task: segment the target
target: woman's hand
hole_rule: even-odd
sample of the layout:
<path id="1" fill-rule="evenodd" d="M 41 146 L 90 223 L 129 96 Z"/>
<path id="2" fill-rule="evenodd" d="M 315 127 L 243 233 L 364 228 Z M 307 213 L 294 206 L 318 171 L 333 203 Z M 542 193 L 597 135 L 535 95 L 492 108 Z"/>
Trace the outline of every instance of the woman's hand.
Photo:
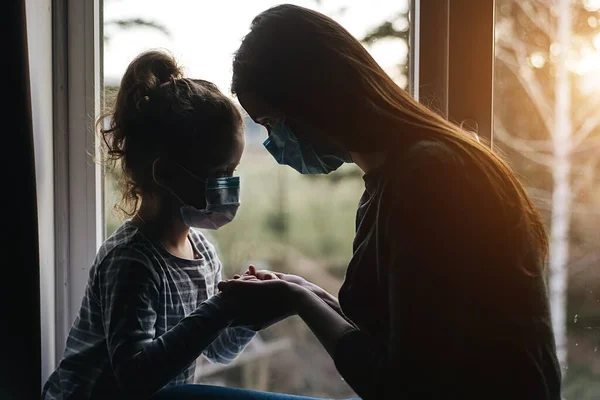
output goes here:
<path id="1" fill-rule="evenodd" d="M 250 265 L 247 271 L 240 275 L 235 275 L 233 279 L 239 279 L 245 277 L 253 276 L 260 280 L 266 280 L 279 279 L 299 286 L 312 292 L 316 295 L 333 309 L 341 315 L 343 314 L 337 298 L 318 286 L 297 275 L 284 274 L 267 270 L 257 270 L 255 266 Z"/>
<path id="2" fill-rule="evenodd" d="M 252 265 L 250 265 L 247 271 L 241 275 L 237 274 L 233 276 L 234 279 L 238 279 L 243 277 L 252 276 L 256 277 L 260 280 L 283 279 L 284 274 L 278 273 L 272 271 L 266 270 L 258 270 Z M 295 282 L 289 282 L 292 283 L 297 283 Z"/>
<path id="3" fill-rule="evenodd" d="M 240 275 L 235 275 L 234 278 L 235 279 L 246 276 L 254 276 L 259 279 L 262 280 L 280 279 L 285 281 L 291 283 L 301 286 L 310 290 L 313 286 L 318 288 L 318 286 L 311 283 L 299 276 L 295 275 L 285 274 L 277 272 L 266 270 L 257 270 L 255 266 L 250 265 L 247 271 Z"/>
<path id="4" fill-rule="evenodd" d="M 218 284 L 218 288 L 223 294 L 224 299 L 228 300 L 232 306 L 231 308 L 235 316 L 234 325 L 248 327 L 254 330 L 261 330 L 292 315 L 296 314 L 294 303 L 294 297 L 297 290 L 304 290 L 299 287 L 276 277 L 262 280 L 253 275 L 242 275 L 230 280 L 222 281 Z"/>

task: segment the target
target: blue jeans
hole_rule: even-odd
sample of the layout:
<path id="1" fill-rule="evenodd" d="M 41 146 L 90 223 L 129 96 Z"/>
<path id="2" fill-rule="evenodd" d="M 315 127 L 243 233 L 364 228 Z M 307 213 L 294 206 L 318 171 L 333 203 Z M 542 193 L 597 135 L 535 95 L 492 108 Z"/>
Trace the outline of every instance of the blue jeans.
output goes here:
<path id="1" fill-rule="evenodd" d="M 325 400 L 315 398 L 267 392 L 263 392 L 251 390 L 236 388 L 195 384 L 189 384 L 170 387 L 161 390 L 152 397 L 152 400 L 174 400 L 178 399 L 187 400 Z"/>

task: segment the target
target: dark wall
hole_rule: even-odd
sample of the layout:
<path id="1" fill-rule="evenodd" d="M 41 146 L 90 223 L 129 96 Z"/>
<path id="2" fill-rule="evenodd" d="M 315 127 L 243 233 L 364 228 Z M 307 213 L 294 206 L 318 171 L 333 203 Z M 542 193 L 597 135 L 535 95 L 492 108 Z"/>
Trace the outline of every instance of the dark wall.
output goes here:
<path id="1" fill-rule="evenodd" d="M 3 200 L 2 237 L 3 254 L 1 266 L 2 274 L 0 281 L 0 335 L 1 341 L 0 360 L 0 398 L 4 400 L 40 398 L 41 390 L 40 286 L 35 174 L 26 28 L 25 0 L 10 0 L 2 3 L 2 32 L 3 46 L 2 57 L 2 121 L 0 141 L 3 148 L 0 186 Z"/>

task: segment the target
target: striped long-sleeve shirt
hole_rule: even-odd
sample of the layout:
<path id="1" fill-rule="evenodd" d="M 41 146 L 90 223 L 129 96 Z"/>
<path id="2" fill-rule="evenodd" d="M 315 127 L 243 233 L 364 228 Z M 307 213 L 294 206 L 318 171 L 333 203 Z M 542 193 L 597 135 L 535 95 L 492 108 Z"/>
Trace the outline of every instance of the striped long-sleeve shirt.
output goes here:
<path id="1" fill-rule="evenodd" d="M 57 368 L 47 381 L 42 395 L 42 399 L 113 399 L 149 396 L 164 386 L 192 383 L 197 357 L 202 353 L 210 362 L 229 363 L 240 353 L 254 336 L 256 332 L 240 327 L 230 328 L 231 318 L 225 311 L 216 287 L 221 277 L 221 265 L 214 248 L 202 234 L 192 230 L 189 239 L 199 257 L 194 260 L 181 259 L 170 254 L 161 246 L 151 241 L 130 221 L 123 224 L 101 247 L 91 268 L 88 282 L 78 315 L 70 330 L 64 354 Z"/>

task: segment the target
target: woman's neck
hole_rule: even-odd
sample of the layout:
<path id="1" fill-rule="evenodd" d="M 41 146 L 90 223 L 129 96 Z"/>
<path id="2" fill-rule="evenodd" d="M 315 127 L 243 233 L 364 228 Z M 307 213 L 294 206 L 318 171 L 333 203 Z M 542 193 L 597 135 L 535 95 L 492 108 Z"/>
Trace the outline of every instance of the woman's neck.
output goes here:
<path id="1" fill-rule="evenodd" d="M 153 199 L 143 198 L 141 206 L 134 219 L 138 221 L 144 232 L 150 239 L 159 243 L 169 252 L 174 255 L 181 258 L 193 258 L 194 256 L 192 247 L 188 239 L 189 227 L 184 223 L 179 215 L 179 208 L 160 203 Z"/>
<path id="2" fill-rule="evenodd" d="M 366 174 L 376 169 L 385 163 L 386 153 L 384 152 L 370 153 L 350 152 L 351 157 L 353 162 Z"/>

